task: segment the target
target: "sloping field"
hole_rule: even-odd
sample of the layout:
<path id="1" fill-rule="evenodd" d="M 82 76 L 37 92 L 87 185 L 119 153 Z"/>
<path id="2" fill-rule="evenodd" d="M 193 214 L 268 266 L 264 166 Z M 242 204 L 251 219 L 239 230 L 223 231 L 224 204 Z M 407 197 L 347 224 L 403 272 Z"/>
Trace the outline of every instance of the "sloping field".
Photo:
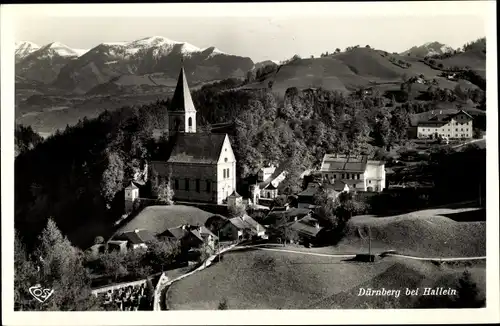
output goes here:
<path id="1" fill-rule="evenodd" d="M 122 226 L 117 232 L 121 232 L 130 231 L 136 229 L 146 229 L 154 233 L 160 233 L 169 228 L 177 227 L 183 224 L 200 225 L 204 225 L 208 218 L 214 214 L 207 212 L 195 207 L 180 205 L 174 205 L 170 206 L 151 206 L 147 207 L 134 218 Z"/>
<path id="2" fill-rule="evenodd" d="M 172 285 L 168 294 L 168 309 L 173 310 L 197 310 L 216 309 L 221 301 L 226 300 L 229 309 L 289 309 L 322 308 L 326 309 L 339 308 L 364 308 L 382 305 L 385 300 L 375 297 L 358 297 L 359 287 L 395 289 L 416 288 L 425 284 L 433 284 L 442 278 L 448 279 L 450 274 L 456 275 L 463 272 L 463 267 L 457 268 L 437 266 L 427 262 L 409 262 L 401 259 L 387 258 L 371 264 L 347 262 L 338 258 L 313 256 L 305 254 L 255 250 L 227 252 L 223 260 L 207 269 L 194 274 Z M 413 307 L 413 302 L 402 295 L 395 299 L 397 305 L 408 308 Z M 484 268 L 478 267 L 479 273 L 474 274 L 480 283 L 484 279 Z"/>
<path id="3" fill-rule="evenodd" d="M 434 210 L 426 210 L 402 215 L 387 217 L 358 216 L 351 219 L 347 236 L 338 246 L 337 250 L 344 248 L 361 248 L 366 251 L 368 250 L 368 232 L 370 228 L 373 250 L 394 250 L 402 254 L 423 257 L 463 257 L 486 256 L 486 227 L 485 222 L 457 222 L 450 218 L 455 214 L 459 214 L 467 210 L 472 212 L 476 209 L 436 209 Z M 477 209 L 478 215 L 482 212 Z"/>
<path id="4" fill-rule="evenodd" d="M 468 66 L 475 70 L 482 71 L 486 70 L 486 54 L 479 50 L 472 50 L 441 60 L 441 61 L 445 67 L 449 67 L 454 66 L 463 67 Z"/>

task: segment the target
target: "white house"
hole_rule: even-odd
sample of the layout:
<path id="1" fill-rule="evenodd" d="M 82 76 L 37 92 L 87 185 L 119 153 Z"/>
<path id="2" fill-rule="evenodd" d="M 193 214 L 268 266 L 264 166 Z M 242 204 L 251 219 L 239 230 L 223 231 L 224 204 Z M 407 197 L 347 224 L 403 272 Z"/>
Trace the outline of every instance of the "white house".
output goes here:
<path id="1" fill-rule="evenodd" d="M 125 201 L 125 212 L 129 212 L 132 209 L 134 201 L 138 198 L 139 198 L 139 188 L 132 182 L 130 182 L 129 186 L 126 187 L 124 191 Z"/>
<path id="2" fill-rule="evenodd" d="M 361 191 L 383 191 L 386 185 L 385 166 L 383 161 L 369 160 L 366 155 L 354 156 L 331 154 L 326 154 L 323 159 L 320 170 L 323 181 L 332 184 L 337 184 L 341 189 L 335 189 L 338 191 L 345 191 L 345 184 L 350 190 Z"/>
<path id="3" fill-rule="evenodd" d="M 273 165 L 269 165 L 271 166 L 264 167 L 259 170 L 257 176 L 258 174 L 258 182 L 262 182 L 266 181 L 272 176 L 276 169 L 277 168 Z"/>
<path id="4" fill-rule="evenodd" d="M 465 111 L 461 110 L 453 114 L 442 114 L 441 110 L 439 114 L 434 115 L 429 119 L 424 121 L 420 121 L 417 126 L 417 138 L 421 139 L 436 138 L 459 139 L 469 139 L 473 137 L 473 117 Z"/>

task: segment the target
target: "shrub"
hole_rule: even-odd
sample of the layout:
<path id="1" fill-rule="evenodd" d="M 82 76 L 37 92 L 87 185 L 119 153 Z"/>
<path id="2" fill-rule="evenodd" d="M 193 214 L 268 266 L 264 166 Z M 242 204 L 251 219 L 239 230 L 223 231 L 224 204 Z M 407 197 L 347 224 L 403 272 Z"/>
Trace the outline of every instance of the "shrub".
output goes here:
<path id="1" fill-rule="evenodd" d="M 224 298 L 219 302 L 218 307 L 217 309 L 220 310 L 227 310 L 228 308 L 227 300 Z"/>

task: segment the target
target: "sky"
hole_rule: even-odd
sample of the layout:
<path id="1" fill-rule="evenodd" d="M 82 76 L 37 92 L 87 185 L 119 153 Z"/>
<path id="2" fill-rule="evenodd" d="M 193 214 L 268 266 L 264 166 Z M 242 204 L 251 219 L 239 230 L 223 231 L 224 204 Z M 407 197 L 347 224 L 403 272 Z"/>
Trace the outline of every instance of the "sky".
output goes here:
<path id="1" fill-rule="evenodd" d="M 75 5 L 67 6 L 65 10 L 58 10 L 52 5 L 35 5 L 13 6 L 13 28 L 15 41 L 30 41 L 40 45 L 58 41 L 72 48 L 89 49 L 103 42 L 130 41 L 151 36 L 162 36 L 177 41 L 188 42 L 200 48 L 214 46 L 226 53 L 249 57 L 256 62 L 264 60 L 283 60 L 297 54 L 304 57 L 355 45 L 366 45 L 391 52 L 402 52 L 413 46 L 435 41 L 444 43 L 454 48 L 460 47 L 465 43 L 486 35 L 485 20 L 480 2 L 475 1 L 474 7 L 463 6 L 467 1 L 443 3 L 447 8 L 438 9 L 440 2 L 431 1 L 435 5 L 421 4 L 412 8 L 394 4 L 384 7 L 370 3 L 357 3 L 353 7 L 347 4 L 341 7 L 334 3 L 325 8 L 311 6 L 297 7 L 292 4 L 278 4 L 274 7 L 256 4 L 249 6 L 220 7 L 219 3 L 208 7 L 196 4 L 184 5 L 183 10 L 165 5 L 158 7 L 141 6 L 136 9 L 124 10 L 127 6 L 104 7 L 100 10 L 90 5 L 83 7 Z"/>

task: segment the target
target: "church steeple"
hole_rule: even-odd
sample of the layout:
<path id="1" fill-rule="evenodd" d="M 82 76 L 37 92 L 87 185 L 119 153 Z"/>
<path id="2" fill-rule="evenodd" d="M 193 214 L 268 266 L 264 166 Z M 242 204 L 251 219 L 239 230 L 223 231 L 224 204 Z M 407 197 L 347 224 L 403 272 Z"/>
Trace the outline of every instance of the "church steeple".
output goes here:
<path id="1" fill-rule="evenodd" d="M 183 66 L 181 66 L 177 84 L 170 106 L 168 109 L 169 131 L 195 133 L 196 131 L 196 110 L 191 95 Z"/>

